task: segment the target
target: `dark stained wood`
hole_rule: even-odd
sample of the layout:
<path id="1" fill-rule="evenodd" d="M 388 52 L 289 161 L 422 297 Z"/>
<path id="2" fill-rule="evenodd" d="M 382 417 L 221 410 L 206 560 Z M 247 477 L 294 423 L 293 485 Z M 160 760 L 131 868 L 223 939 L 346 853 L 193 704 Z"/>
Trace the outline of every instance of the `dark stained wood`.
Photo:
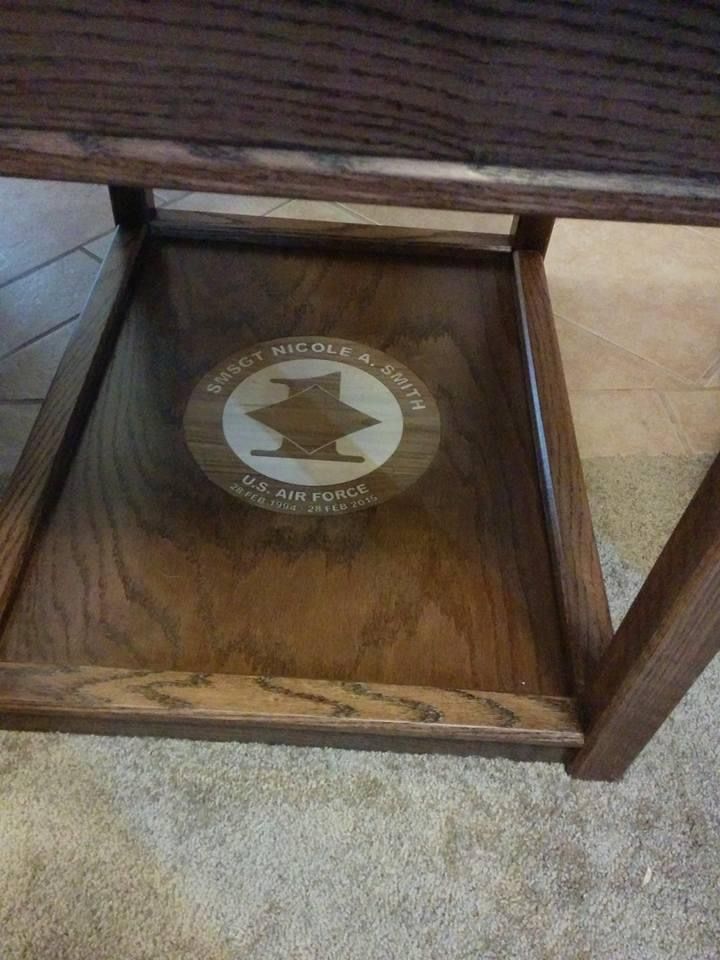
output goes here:
<path id="1" fill-rule="evenodd" d="M 613 780 L 620 777 L 720 648 L 720 462 L 717 458 L 666 545 L 598 667 L 588 693 L 590 716 L 587 745 L 570 769 L 576 777 Z"/>
<path id="2" fill-rule="evenodd" d="M 548 526 L 550 533 L 567 647 L 574 668 L 575 690 L 582 699 L 587 680 L 593 676 L 599 657 L 610 641 L 613 632 L 576 440 L 541 253 L 519 252 L 514 255 L 519 315 L 527 365 L 530 394 L 538 441 L 538 460 L 544 484 Z"/>
<path id="3" fill-rule="evenodd" d="M 115 339 L 134 265 L 144 239 L 144 230 L 131 231 L 119 228 L 83 311 L 17 466 L 0 503 L 0 619 L 6 610 L 27 558 L 40 523 L 58 493 L 69 464 L 77 448 Z"/>
<path id="4" fill-rule="evenodd" d="M 539 252 L 544 257 L 550 241 L 555 220 L 554 216 L 539 216 L 525 215 L 515 217 L 512 224 L 511 231 L 513 249 Z"/>
<path id="5" fill-rule="evenodd" d="M 149 189 L 110 185 L 109 192 L 113 216 L 116 224 L 129 228 L 138 227 L 146 223 L 154 213 L 154 204 L 153 191 Z"/>
<path id="6" fill-rule="evenodd" d="M 216 245 L 156 240 L 148 250 L 128 318 L 58 504 L 36 548 L 6 630 L 6 659 L 150 669 L 259 674 L 565 696 L 568 688 L 515 314 L 512 261 L 508 255 L 479 254 L 476 263 Z M 440 408 L 442 431 L 439 453 L 426 473 L 409 489 L 377 509 L 328 519 L 270 514 L 229 497 L 204 478 L 185 446 L 180 424 L 196 381 L 224 357 L 270 339 L 311 333 L 368 343 L 410 367 L 428 385 Z"/>
<path id="7" fill-rule="evenodd" d="M 509 235 L 386 226 L 362 223 L 308 221 L 279 217 L 262 217 L 190 212 L 161 208 L 150 225 L 151 235 L 171 239 L 192 239 L 212 242 L 227 241 L 283 246 L 306 247 L 310 249 L 340 249 L 354 252 L 371 251 L 378 253 L 401 254 L 421 256 L 464 256 L 473 260 L 479 252 L 511 252 Z"/>
<path id="8" fill-rule="evenodd" d="M 106 137 L 0 127 L 0 173 L 5 175 L 125 184 L 151 183 L 162 187 L 333 200 L 359 201 L 486 212 L 522 213 L 599 219 L 720 225 L 720 186 L 717 181 L 703 181 L 674 176 L 616 174 L 610 164 L 605 172 L 477 166 L 473 164 L 278 150 L 255 150 L 228 144 L 210 146 L 139 138 Z"/>
<path id="9" fill-rule="evenodd" d="M 180 735 L 186 730 L 197 736 L 233 738 L 245 728 L 253 728 L 253 738 L 260 729 L 362 735 L 371 741 L 374 735 L 403 739 L 472 742 L 520 743 L 547 746 L 579 747 L 584 741 L 572 700 L 470 691 L 270 677 L 250 677 L 190 673 L 137 671 L 98 667 L 59 667 L 53 664 L 0 664 L 0 716 L 3 720 L 25 715 L 72 722 L 85 719 L 100 723 L 162 724 L 171 734 L 176 726 Z"/>
<path id="10" fill-rule="evenodd" d="M 318 255 L 228 246 L 211 252 L 179 242 L 155 248 L 145 265 L 144 281 L 86 429 L 85 423 L 122 311 L 118 308 L 143 237 L 121 233 L 110 257 L 119 273 L 105 275 L 55 382 L 0 512 L 0 607 L 9 606 L 3 654 L 37 664 L 12 675 L 3 721 L 21 726 L 169 731 L 367 744 L 366 733 L 327 732 L 327 720 L 306 719 L 288 735 L 286 721 L 173 718 L 164 687 L 157 715 L 133 717 L 122 681 L 109 706 L 53 706 L 58 678 L 91 668 L 264 673 L 293 673 L 316 683 L 368 682 L 361 699 L 376 702 L 395 684 L 565 696 L 562 640 L 569 649 L 591 724 L 589 739 L 571 769 L 577 777 L 619 777 L 718 648 L 720 625 L 720 468 L 716 463 L 609 647 L 609 624 L 541 263 L 553 215 L 720 225 L 720 7 L 641 0 L 629 7 L 550 0 L 463 4 L 451 0 L 314 4 L 293 0 L 203 5 L 184 2 L 0 0 L 0 174 L 111 182 L 117 220 L 134 226 L 151 216 L 138 184 L 520 213 L 514 245 L 515 259 L 521 337 L 515 335 L 508 257 L 455 254 L 456 263 L 423 257 L 421 237 L 411 266 L 406 255 Z M 445 421 L 442 452 L 426 476 L 387 507 L 333 522 L 264 515 L 202 485 L 179 439 L 182 410 L 193 381 L 228 351 L 274 337 L 311 333 L 369 341 L 418 369 L 436 392 Z M 524 350 L 550 540 L 548 545 L 521 371 Z M 379 731 L 395 720 L 368 718 L 373 745 L 398 740 Z M 404 737 L 404 745 L 439 745 L 427 726 Z M 442 748 L 477 749 L 475 734 L 443 738 Z M 201 229 L 227 241 L 233 228 L 204 223 Z M 82 699 L 84 678 L 58 696 Z M 490 747 L 525 751 L 538 745 L 491 742 Z M 12 698 L 23 682 L 30 698 L 15 708 Z"/>
<path id="11" fill-rule="evenodd" d="M 110 0 L 106 3 L 1 0 L 0 73 L 4 125 L 81 134 L 164 138 L 184 143 L 221 144 L 458 161 L 487 166 L 673 176 L 709 183 L 720 177 L 717 51 L 720 47 L 720 9 L 711 3 L 670 6 L 662 0 L 643 0 L 624 6 L 543 0 L 533 4 L 512 0 L 481 4 L 426 0 L 401 5 L 387 0 L 309 4 L 299 0 L 239 0 L 228 5 L 170 1 Z"/>

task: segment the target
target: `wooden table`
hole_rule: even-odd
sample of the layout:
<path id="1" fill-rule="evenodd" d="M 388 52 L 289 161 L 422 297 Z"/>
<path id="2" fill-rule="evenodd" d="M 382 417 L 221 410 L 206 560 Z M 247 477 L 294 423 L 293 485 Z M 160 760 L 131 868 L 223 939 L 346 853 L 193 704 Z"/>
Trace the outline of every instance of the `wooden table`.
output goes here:
<path id="1" fill-rule="evenodd" d="M 545 281 L 543 258 L 556 216 L 719 225 L 720 221 L 720 11 L 644 0 L 626 7 L 499 0 L 496 4 L 236 2 L 212 7 L 174 2 L 45 2 L 23 6 L 0 0 L 3 98 L 0 114 L 0 174 L 111 183 L 116 236 L 3 502 L 0 514 L 0 721 L 8 727 L 229 738 L 563 759 L 573 775 L 593 779 L 619 778 L 718 649 L 720 618 L 720 465 L 714 463 L 617 632 L 611 628 Z M 515 213 L 508 237 L 155 211 L 149 186 Z"/>

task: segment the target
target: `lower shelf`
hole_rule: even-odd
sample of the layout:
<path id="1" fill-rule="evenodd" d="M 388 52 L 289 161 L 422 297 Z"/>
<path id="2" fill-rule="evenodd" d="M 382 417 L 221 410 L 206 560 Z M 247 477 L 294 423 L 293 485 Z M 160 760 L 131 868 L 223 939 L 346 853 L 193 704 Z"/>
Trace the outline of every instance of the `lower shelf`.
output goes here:
<path id="1" fill-rule="evenodd" d="M 175 672 L 153 672 L 97 667 L 63 667 L 41 664 L 0 664 L 0 687 L 5 725 L 37 729 L 62 729 L 81 732 L 151 733 L 157 735 L 207 739 L 247 739 L 276 742 L 430 751 L 439 747 L 449 752 L 481 752 L 488 741 L 497 744 L 497 753 L 557 758 L 569 748 L 577 748 L 584 742 L 571 698 L 479 693 L 474 691 L 271 677 L 245 677 Z"/>
<path id="2" fill-rule="evenodd" d="M 25 545 L 7 551 L 7 607 L 1 643 L 0 717 L 5 725 L 419 749 L 538 754 L 551 760 L 581 744 L 565 582 L 578 560 L 552 523 L 557 506 L 537 404 L 537 378 L 511 254 L 476 250 L 462 255 L 387 249 L 301 249 L 280 243 L 196 242 L 190 237 L 154 235 L 142 242 L 123 301 L 91 300 L 77 337 L 114 317 L 119 333 L 89 357 L 74 340 L 65 370 L 93 363 L 101 374 L 83 379 L 64 434 L 54 443 L 46 424 L 36 427 L 5 504 L 2 524 L 17 531 L 21 513 L 28 530 Z M 26 481 L 33 463 L 50 458 L 51 466 L 28 514 Z M 62 369 L 40 417 L 50 423 L 67 396 Z M 584 491 L 570 490 L 577 514 L 584 510 Z"/>

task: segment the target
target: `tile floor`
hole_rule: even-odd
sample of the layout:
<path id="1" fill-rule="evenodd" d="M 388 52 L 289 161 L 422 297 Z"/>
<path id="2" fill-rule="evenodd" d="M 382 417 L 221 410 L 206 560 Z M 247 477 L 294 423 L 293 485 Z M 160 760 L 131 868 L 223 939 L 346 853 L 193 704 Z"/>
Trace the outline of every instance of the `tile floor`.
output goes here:
<path id="1" fill-rule="evenodd" d="M 556 225 L 546 264 L 582 456 L 686 454 L 716 452 L 720 447 L 720 230 L 678 227 L 562 221 Z M 0 477 L 12 471 L 109 242 L 112 220 L 105 189 L 99 186 L 0 179 Z M 510 218 L 379 206 L 157 191 L 157 203 L 180 208 L 249 214 L 465 229 L 505 230 Z"/>

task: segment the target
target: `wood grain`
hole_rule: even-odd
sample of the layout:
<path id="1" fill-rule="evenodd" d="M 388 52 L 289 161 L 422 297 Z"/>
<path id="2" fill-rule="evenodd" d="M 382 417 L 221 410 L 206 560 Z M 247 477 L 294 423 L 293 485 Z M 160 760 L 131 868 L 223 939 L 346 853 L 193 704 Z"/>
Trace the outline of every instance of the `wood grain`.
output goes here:
<path id="1" fill-rule="evenodd" d="M 538 460 L 544 483 L 547 518 L 555 560 L 555 568 L 566 642 L 575 677 L 575 690 L 581 698 L 589 678 L 593 677 L 600 655 L 610 642 L 613 631 L 577 444 L 541 253 L 517 252 L 514 256 L 518 310 L 528 372 L 528 379 L 538 441 Z"/>
<path id="2" fill-rule="evenodd" d="M 96 280 L 32 431 L 0 504 L 0 620 L 6 611 L 40 525 L 59 492 L 66 471 L 78 445 L 116 336 L 134 265 L 144 239 L 144 231 L 118 229 L 103 266 Z"/>
<path id="3" fill-rule="evenodd" d="M 99 135 L 140 136 L 190 142 L 460 161 L 479 165 L 675 176 L 710 182 L 720 177 L 717 51 L 720 46 L 720 11 L 715 4 L 668 5 L 660 0 L 644 0 L 619 7 L 601 4 L 499 0 L 491 4 L 463 4 L 450 0 L 415 0 L 410 6 L 379 0 L 309 4 L 298 0 L 249 0 L 209 5 L 174 0 L 107 2 L 1 0 L 0 69 L 4 125 Z"/>
<path id="4" fill-rule="evenodd" d="M 151 669 L 256 674 L 559 695 L 569 692 L 515 314 L 511 257 L 484 253 L 473 264 L 427 259 L 155 241 L 147 253 L 135 296 L 96 405 L 52 517 L 36 549 L 6 630 L 6 659 Z M 413 487 L 373 511 L 327 519 L 272 514 L 241 504 L 207 481 L 182 441 L 181 419 L 195 382 L 221 359 L 264 340 L 312 333 L 368 343 L 411 367 L 436 397 L 442 421 L 440 449 L 432 465 Z"/>
<path id="5" fill-rule="evenodd" d="M 599 664 L 588 692 L 590 719 L 587 745 L 570 770 L 576 777 L 613 780 L 619 778 L 657 730 L 720 648 L 720 457 L 713 465 L 674 531 Z"/>
<path id="6" fill-rule="evenodd" d="M 150 233 L 158 238 L 204 240 L 210 242 L 228 241 L 313 249 L 340 249 L 352 252 L 372 251 L 376 253 L 402 254 L 422 256 L 462 256 L 473 259 L 481 252 L 511 252 L 510 235 L 431 229 L 408 228 L 361 223 L 327 222 L 267 216 L 263 217 L 191 212 L 160 208 L 150 225 Z"/>
<path id="7" fill-rule="evenodd" d="M 219 674 L 138 671 L 96 667 L 59 667 L 55 665 L 2 663 L 0 667 L 0 719 L 26 714 L 62 719 L 90 717 L 99 723 L 106 721 L 178 725 L 180 734 L 193 728 L 196 735 L 233 737 L 243 728 L 280 727 L 301 731 L 423 738 L 579 747 L 583 739 L 571 699 L 426 688 L 288 678 L 231 676 Z"/>
<path id="8" fill-rule="evenodd" d="M 0 174 L 11 176 L 121 184 L 133 187 L 149 183 L 167 188 L 376 203 L 501 213 L 540 214 L 597 219 L 720 225 L 720 184 L 681 176 L 616 173 L 610 160 L 604 172 L 585 172 L 581 170 L 481 165 L 477 164 L 300 151 L 251 149 L 225 143 L 213 146 L 137 137 L 118 137 L 0 127 Z"/>

